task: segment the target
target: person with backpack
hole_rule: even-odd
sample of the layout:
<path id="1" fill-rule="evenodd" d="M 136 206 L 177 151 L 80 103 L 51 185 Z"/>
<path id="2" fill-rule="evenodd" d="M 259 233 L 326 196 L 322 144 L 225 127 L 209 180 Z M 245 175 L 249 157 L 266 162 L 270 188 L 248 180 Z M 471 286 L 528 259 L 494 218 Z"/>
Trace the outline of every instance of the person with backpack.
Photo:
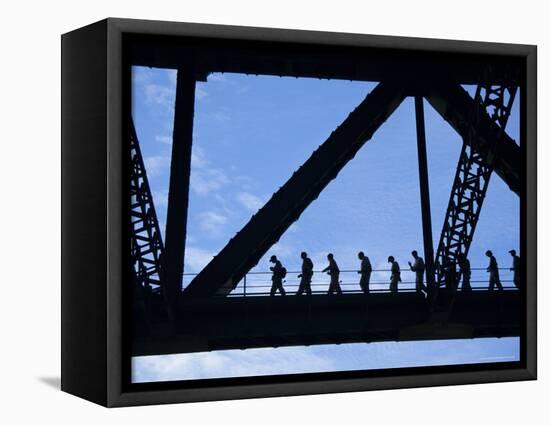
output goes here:
<path id="1" fill-rule="evenodd" d="M 273 272 L 272 277 L 272 285 L 270 293 L 270 296 L 274 296 L 278 289 L 281 294 L 283 296 L 287 295 L 283 287 L 283 279 L 286 275 L 286 269 L 282 265 L 275 255 L 270 256 L 270 262 L 275 264 L 269 269 Z"/>
<path id="2" fill-rule="evenodd" d="M 311 296 L 312 293 L 311 288 L 311 282 L 313 274 L 313 264 L 310 258 L 308 257 L 306 252 L 301 252 L 302 263 L 301 274 L 297 275 L 301 280 L 296 295 L 302 295 L 305 291 L 307 296 Z"/>
<path id="3" fill-rule="evenodd" d="M 340 295 L 342 292 L 340 285 L 339 279 L 339 275 L 340 271 L 332 253 L 328 253 L 327 258 L 330 264 L 321 272 L 326 272 L 331 276 L 328 292 L 327 294 L 331 295 L 335 292 Z"/>

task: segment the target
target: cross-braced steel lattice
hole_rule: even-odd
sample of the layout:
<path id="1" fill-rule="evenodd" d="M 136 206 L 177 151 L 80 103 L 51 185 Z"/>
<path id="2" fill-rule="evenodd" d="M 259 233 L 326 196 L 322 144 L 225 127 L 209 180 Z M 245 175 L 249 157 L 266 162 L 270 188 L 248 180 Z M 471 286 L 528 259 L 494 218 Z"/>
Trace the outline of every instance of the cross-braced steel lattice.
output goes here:
<path id="1" fill-rule="evenodd" d="M 143 160 L 140 149 L 139 144 L 133 123 L 130 123 L 130 186 L 131 208 L 130 212 L 131 220 L 131 261 L 135 272 L 136 284 L 142 288 L 151 290 L 154 286 L 162 291 L 163 277 L 161 256 L 163 251 L 163 243 Z"/>
<path id="2" fill-rule="evenodd" d="M 468 134 L 463 143 L 449 202 L 435 259 L 438 286 L 452 287 L 457 284 L 456 268 L 460 255 L 467 256 L 486 194 L 490 178 L 494 168 L 494 160 L 498 150 L 499 137 L 490 142 L 492 155 L 485 159 L 476 147 L 477 130 L 480 114 L 488 114 L 491 119 L 499 128 L 499 136 L 503 134 L 506 126 L 517 90 L 516 86 L 509 87 L 501 85 L 478 85 L 475 96 L 475 102 L 470 121 Z M 451 279 L 455 280 L 452 284 L 447 281 Z"/>

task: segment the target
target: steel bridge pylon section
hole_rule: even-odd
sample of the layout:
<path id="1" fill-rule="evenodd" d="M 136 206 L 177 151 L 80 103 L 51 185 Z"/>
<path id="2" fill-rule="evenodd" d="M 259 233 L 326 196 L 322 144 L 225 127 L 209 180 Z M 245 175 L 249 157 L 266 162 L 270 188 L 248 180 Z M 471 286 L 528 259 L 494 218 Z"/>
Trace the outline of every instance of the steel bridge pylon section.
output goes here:
<path id="1" fill-rule="evenodd" d="M 452 290 L 456 290 L 460 277 L 456 270 L 461 255 L 467 256 L 470 248 L 494 167 L 499 154 L 499 145 L 505 135 L 505 130 L 517 90 L 517 86 L 489 85 L 478 85 L 475 95 L 467 132 L 463 137 L 463 144 L 459 159 L 435 259 L 437 289 L 443 286 Z M 488 116 L 494 125 L 498 126 L 496 137 L 489 141 L 485 147 L 486 153 L 481 153 L 476 142 L 480 121 L 482 115 Z"/>
<path id="2" fill-rule="evenodd" d="M 138 291 L 152 291 L 153 286 L 163 292 L 164 280 L 162 268 L 162 255 L 164 248 L 158 221 L 139 143 L 133 123 L 131 121 L 129 134 L 130 162 L 130 215 L 131 219 L 130 258 Z"/>

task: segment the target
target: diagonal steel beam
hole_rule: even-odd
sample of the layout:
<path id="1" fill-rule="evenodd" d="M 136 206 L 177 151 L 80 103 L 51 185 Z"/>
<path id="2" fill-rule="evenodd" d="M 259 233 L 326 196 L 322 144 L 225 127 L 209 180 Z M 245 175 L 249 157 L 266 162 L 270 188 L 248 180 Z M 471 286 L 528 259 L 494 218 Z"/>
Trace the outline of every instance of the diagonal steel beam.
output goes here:
<path id="1" fill-rule="evenodd" d="M 359 105 L 329 137 L 292 176 L 229 242 L 218 254 L 191 282 L 184 291 L 184 296 L 204 297 L 216 294 L 221 295 L 228 294 L 251 268 L 255 266 L 261 258 L 308 206 L 372 136 L 402 102 L 406 93 L 402 86 L 394 83 L 380 83 Z"/>
<path id="2" fill-rule="evenodd" d="M 519 147 L 506 135 L 505 130 L 517 89 L 517 86 L 500 86 L 479 84 L 474 99 L 468 96 L 470 107 L 466 133 L 462 134 L 463 144 L 436 255 L 437 286 L 432 294 L 433 310 L 433 319 L 446 321 L 451 313 L 455 301 L 458 278 L 456 268 L 461 256 L 467 256 L 478 222 L 492 172 L 500 164 L 501 177 L 516 177 L 519 181 Z M 466 100 L 461 91 L 454 88 L 457 95 L 454 100 L 454 105 L 460 104 L 459 100 Z M 504 179 L 511 189 L 518 188 L 517 181 Z M 513 154 L 513 150 L 518 151 L 515 157 L 503 158 L 502 153 Z M 514 173 L 504 169 L 503 166 L 517 167 Z M 445 293 L 435 296 L 443 285 L 446 289 Z M 465 108 L 461 112 L 465 117 Z"/>
<path id="3" fill-rule="evenodd" d="M 475 138 L 470 138 L 471 114 L 475 107 L 474 101 L 467 91 L 457 84 L 434 83 L 424 89 L 424 95 L 433 108 L 459 133 L 466 142 L 472 145 L 478 155 L 488 164 L 492 164 L 494 170 L 510 188 L 514 192 L 519 195 L 520 187 L 520 148 L 491 118 L 485 110 L 479 114 Z M 498 144 L 493 143 L 498 139 Z"/>

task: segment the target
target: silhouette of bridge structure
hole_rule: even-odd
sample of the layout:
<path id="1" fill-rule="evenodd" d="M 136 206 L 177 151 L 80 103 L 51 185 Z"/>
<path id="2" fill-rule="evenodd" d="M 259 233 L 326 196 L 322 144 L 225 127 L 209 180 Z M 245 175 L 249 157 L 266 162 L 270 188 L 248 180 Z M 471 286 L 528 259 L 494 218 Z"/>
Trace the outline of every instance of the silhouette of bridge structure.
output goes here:
<path id="1" fill-rule="evenodd" d="M 166 230 L 163 242 L 132 116 L 127 117 L 130 155 L 131 235 L 130 257 L 134 307 L 133 356 L 255 347 L 361 342 L 519 336 L 522 293 L 510 285 L 502 291 L 475 290 L 463 293 L 448 283 L 450 270 L 459 281 L 458 258 L 468 255 L 491 176 L 495 174 L 518 196 L 522 190 L 521 149 L 506 132 L 506 126 L 517 91 L 523 83 L 520 64 L 498 57 L 412 53 L 377 49 L 273 43 L 266 49 L 231 39 L 223 46 L 213 46 L 207 39 L 185 40 L 159 46 L 138 39 L 129 51 L 129 63 L 133 65 L 177 69 L 177 77 Z M 371 81 L 379 83 L 208 264 L 183 287 L 185 246 L 196 81 L 204 81 L 212 72 L 221 72 Z M 426 267 L 426 285 L 421 293 L 402 288 L 397 294 L 376 290 L 366 295 L 345 287 L 343 295 L 314 294 L 310 296 L 262 297 L 262 292 L 241 293 L 235 289 L 264 255 L 359 151 L 407 97 L 414 97 L 415 105 L 424 256 Z M 433 247 L 423 103 L 424 98 L 461 137 L 463 142 L 438 245 Z M 463 88 L 463 84 L 474 84 L 478 87 L 473 97 Z"/>

